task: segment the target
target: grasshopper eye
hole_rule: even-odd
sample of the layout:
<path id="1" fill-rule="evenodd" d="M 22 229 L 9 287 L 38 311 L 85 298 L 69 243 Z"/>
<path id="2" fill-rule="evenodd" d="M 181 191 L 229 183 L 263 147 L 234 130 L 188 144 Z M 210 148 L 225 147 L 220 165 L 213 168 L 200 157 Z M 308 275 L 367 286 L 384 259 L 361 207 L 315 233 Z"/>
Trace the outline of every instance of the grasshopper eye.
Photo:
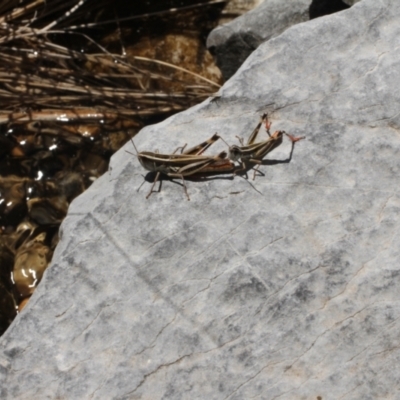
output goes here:
<path id="1" fill-rule="evenodd" d="M 240 160 L 239 159 L 241 155 L 240 149 L 236 146 L 231 146 L 229 150 L 229 158 L 234 161 Z"/>

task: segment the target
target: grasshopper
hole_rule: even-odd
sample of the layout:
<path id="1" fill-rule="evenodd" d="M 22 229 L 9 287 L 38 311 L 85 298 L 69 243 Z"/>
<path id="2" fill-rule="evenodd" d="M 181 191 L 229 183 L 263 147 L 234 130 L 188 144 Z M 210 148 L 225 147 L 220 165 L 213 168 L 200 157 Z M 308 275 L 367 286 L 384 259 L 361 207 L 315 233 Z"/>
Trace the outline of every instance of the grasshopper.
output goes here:
<path id="1" fill-rule="evenodd" d="M 263 114 L 261 117 L 259 122 L 251 134 L 246 145 L 243 144 L 243 138 L 238 138 L 242 146 L 233 145 L 229 147 L 229 158 L 233 161 L 239 161 L 240 159 L 241 168 L 234 171 L 234 176 L 239 172 L 247 170 L 250 166 L 250 164 L 258 164 L 254 171 L 253 181 L 255 177 L 256 172 L 262 163 L 262 159 L 270 152 L 281 144 L 283 140 L 283 135 L 285 135 L 291 140 L 293 145 L 298 141 L 306 137 L 295 137 L 283 131 L 276 131 L 271 135 L 269 131 L 271 124 L 268 120 L 267 114 Z M 255 140 L 263 123 L 265 123 L 265 127 L 269 137 L 267 140 L 255 143 Z"/>
<path id="2" fill-rule="evenodd" d="M 132 142 L 137 152 L 137 156 L 140 163 L 146 170 L 157 173 L 151 188 L 146 198 L 147 200 L 153 192 L 153 189 L 161 174 L 166 175 L 171 178 L 181 178 L 187 199 L 190 200 L 184 178 L 185 177 L 197 174 L 214 174 L 224 172 L 234 172 L 235 166 L 227 157 L 227 153 L 224 151 L 215 156 L 203 156 L 202 153 L 215 142 L 220 138 L 218 134 L 214 134 L 211 138 L 202 143 L 187 150 L 183 151 L 186 145 L 179 147 L 171 154 L 163 154 L 148 151 L 138 152 L 132 140 Z M 180 147 L 181 149 L 181 154 L 175 154 Z"/>

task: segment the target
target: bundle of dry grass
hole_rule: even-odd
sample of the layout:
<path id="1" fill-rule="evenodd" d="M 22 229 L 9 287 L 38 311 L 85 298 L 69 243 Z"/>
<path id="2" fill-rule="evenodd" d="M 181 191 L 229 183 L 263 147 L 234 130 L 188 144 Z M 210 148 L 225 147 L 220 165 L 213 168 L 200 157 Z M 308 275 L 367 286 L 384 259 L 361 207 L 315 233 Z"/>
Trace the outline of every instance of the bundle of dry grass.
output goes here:
<path id="1" fill-rule="evenodd" d="M 126 41 L 123 24 L 132 27 L 136 25 L 151 24 L 151 19 L 172 15 L 176 16 L 177 11 L 162 10 L 124 18 L 115 18 L 111 21 L 104 19 L 104 9 L 111 8 L 106 1 L 100 2 L 88 0 L 37 0 L 21 2 L 13 1 L 0 6 L 0 49 L 2 56 L 0 60 L 0 123 L 9 120 L 9 112 L 33 110 L 40 110 L 46 119 L 46 111 L 50 109 L 73 109 L 86 107 L 92 110 L 116 113 L 122 116 L 146 116 L 177 111 L 197 102 L 217 89 L 218 84 L 180 66 L 133 55 L 128 57 L 121 43 L 121 54 L 112 53 L 103 45 L 99 44 L 111 31 L 119 33 L 121 42 Z M 208 1 L 200 4 L 193 4 L 182 8 L 186 11 L 206 6 L 219 5 L 222 1 Z M 91 22 L 88 18 L 94 18 L 98 21 Z"/>

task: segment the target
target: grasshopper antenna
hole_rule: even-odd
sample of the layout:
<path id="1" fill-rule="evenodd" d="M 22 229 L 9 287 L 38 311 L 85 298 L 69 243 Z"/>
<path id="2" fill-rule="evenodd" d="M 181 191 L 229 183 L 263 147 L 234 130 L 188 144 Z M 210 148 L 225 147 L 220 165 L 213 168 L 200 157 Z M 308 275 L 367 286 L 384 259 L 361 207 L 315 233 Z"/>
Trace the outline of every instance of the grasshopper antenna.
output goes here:
<path id="1" fill-rule="evenodd" d="M 136 154 L 129 152 L 131 151 L 125 150 L 125 151 L 130 154 L 134 156 L 138 157 L 138 153 L 139 153 L 133 141 L 133 139 L 131 136 L 130 140 L 136 152 Z"/>
<path id="2" fill-rule="evenodd" d="M 228 147 L 229 149 L 230 145 L 224 140 L 224 138 L 219 135 L 218 136 Z"/>

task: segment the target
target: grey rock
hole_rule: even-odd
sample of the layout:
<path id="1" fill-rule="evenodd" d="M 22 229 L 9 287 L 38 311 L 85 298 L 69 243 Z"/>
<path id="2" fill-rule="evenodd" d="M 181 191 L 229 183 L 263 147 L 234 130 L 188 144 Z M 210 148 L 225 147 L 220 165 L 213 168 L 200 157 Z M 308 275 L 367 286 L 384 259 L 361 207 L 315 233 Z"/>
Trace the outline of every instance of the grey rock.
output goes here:
<path id="1" fill-rule="evenodd" d="M 207 47 L 214 57 L 216 62 L 222 73 L 223 77 L 227 80 L 233 75 L 251 53 L 263 42 L 273 37 L 277 36 L 290 26 L 308 20 L 308 10 L 311 0 L 293 0 L 289 1 L 273 0 L 267 0 L 254 9 L 230 22 L 214 29 L 207 38 Z"/>
<path id="2" fill-rule="evenodd" d="M 292 0 L 288 1 L 274 0 L 266 0 L 256 8 L 230 22 L 214 29 L 210 34 L 207 40 L 207 47 L 213 55 L 217 64 L 226 80 L 230 78 L 237 70 L 251 53 L 262 43 L 270 39 L 279 35 L 288 28 L 296 24 L 309 20 L 309 8 L 312 0 Z M 345 3 L 351 5 L 360 0 L 346 0 Z"/>
<path id="3" fill-rule="evenodd" d="M 62 238 L 53 260 L 33 298 L 0 341 L 0 398 L 5 399 L 318 399 L 377 399 L 398 397 L 400 306 L 400 235 L 398 178 L 400 171 L 399 66 L 400 2 L 393 0 L 364 0 L 349 10 L 292 27 L 282 35 L 261 45 L 216 97 L 141 132 L 134 141 L 139 149 L 171 150 L 183 143 L 196 144 L 217 131 L 230 143 L 236 142 L 235 135 L 247 137 L 262 112 L 269 111 L 274 129 L 284 129 L 294 135 L 307 135 L 307 139 L 296 144 L 291 162 L 278 162 L 287 160 L 291 147 L 287 140 L 269 155 L 260 169 L 265 175 L 248 181 L 240 177 L 186 182 L 192 201 L 186 201 L 181 185 L 165 180 L 161 192 L 144 199 L 150 183 L 137 192 L 144 173 L 136 158 L 125 152 L 131 143 L 113 157 L 110 171 L 94 183 L 87 192 L 75 199 L 62 226 Z M 212 153 L 224 148 L 223 143 L 217 143 Z"/>

